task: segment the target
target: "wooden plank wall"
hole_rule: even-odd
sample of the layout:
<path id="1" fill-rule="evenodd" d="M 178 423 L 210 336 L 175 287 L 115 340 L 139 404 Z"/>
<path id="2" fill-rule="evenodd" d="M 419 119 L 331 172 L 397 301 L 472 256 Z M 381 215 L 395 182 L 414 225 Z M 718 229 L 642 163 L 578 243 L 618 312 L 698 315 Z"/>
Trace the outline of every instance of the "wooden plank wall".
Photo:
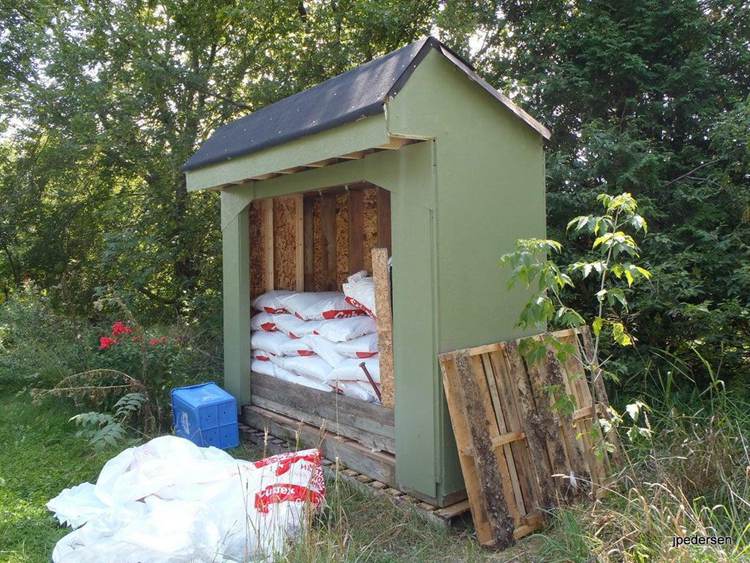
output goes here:
<path id="1" fill-rule="evenodd" d="M 387 248 L 390 256 L 391 248 L 390 193 L 386 190 L 364 183 L 315 192 L 255 201 L 250 205 L 251 299 L 270 289 L 292 289 L 310 291 L 340 290 L 349 275 L 363 269 L 372 272 L 371 250 L 377 247 Z"/>
<path id="2" fill-rule="evenodd" d="M 603 412 L 603 400 L 595 406 L 583 368 L 576 355 L 571 355 L 561 363 L 550 349 L 545 360 L 528 365 L 518 350 L 519 341 L 487 345 L 439 355 L 443 382 L 472 513 L 480 542 L 488 547 L 503 548 L 542 526 L 544 510 L 588 492 L 598 493 L 605 484 L 617 453 L 603 455 L 603 437 L 594 418 L 595 412 Z M 569 330 L 553 333 L 557 339 L 571 345 L 580 352 L 579 333 L 584 341 L 588 330 L 584 328 L 580 333 Z M 574 404 L 572 411 L 552 407 L 567 397 Z M 604 391 L 597 388 L 597 396 Z"/>

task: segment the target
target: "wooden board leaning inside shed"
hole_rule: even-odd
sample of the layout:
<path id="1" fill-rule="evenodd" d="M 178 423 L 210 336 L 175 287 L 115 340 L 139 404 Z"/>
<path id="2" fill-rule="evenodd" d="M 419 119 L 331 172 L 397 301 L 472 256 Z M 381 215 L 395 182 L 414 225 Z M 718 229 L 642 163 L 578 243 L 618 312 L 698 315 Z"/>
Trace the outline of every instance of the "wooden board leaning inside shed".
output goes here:
<path id="1" fill-rule="evenodd" d="M 256 373 L 251 373 L 251 404 L 243 407 L 243 419 L 250 425 L 306 447 L 320 447 L 326 457 L 340 460 L 350 467 L 388 485 L 395 486 L 395 444 L 390 282 L 388 264 L 391 246 L 390 193 L 372 184 L 358 183 L 324 190 L 254 201 L 249 208 L 250 230 L 251 298 L 273 289 L 304 291 L 339 291 L 349 275 L 364 269 L 373 274 L 378 310 L 378 343 L 381 369 L 382 405 L 368 403 L 336 394 L 319 391 Z"/>
<path id="2" fill-rule="evenodd" d="M 560 362 L 550 349 L 545 359 L 528 365 L 518 350 L 520 340 L 477 347 L 439 355 L 444 386 L 472 514 L 480 544 L 501 549 L 542 526 L 544 509 L 593 489 L 594 493 L 605 484 L 610 468 L 609 455 L 601 455 L 604 439 L 594 417 L 594 403 L 580 360 L 574 354 Z M 581 352 L 590 340 L 586 327 L 580 331 L 567 330 L 553 333 L 554 337 Z M 564 394 L 573 401 L 573 412 L 551 407 Z M 595 411 L 604 413 L 607 398 L 600 380 L 596 393 L 601 399 Z"/>

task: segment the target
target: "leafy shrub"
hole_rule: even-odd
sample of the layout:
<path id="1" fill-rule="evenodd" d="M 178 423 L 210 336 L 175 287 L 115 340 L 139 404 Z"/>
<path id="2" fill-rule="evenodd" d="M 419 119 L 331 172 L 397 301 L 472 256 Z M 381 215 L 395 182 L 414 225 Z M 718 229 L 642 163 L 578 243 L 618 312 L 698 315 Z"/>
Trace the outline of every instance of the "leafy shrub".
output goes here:
<path id="1" fill-rule="evenodd" d="M 71 373 L 82 371 L 94 364 L 95 354 L 95 327 L 85 320 L 74 318 L 65 318 L 55 313 L 49 305 L 48 298 L 32 284 L 26 284 L 23 288 L 9 297 L 0 307 L 0 384 L 16 386 L 52 386 Z"/>

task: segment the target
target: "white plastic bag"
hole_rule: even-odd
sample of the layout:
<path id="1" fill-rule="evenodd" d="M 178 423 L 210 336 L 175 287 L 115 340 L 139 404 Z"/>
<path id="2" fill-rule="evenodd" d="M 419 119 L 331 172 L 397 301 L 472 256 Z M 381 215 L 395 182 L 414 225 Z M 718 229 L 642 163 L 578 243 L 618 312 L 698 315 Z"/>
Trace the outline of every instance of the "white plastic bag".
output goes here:
<path id="1" fill-rule="evenodd" d="M 345 318 L 362 315 L 365 313 L 346 302 L 344 294 L 340 292 L 297 292 L 281 299 L 281 306 L 303 320 L 316 320 Z"/>
<path id="2" fill-rule="evenodd" d="M 318 381 L 326 383 L 330 380 L 329 375 L 333 369 L 331 365 L 317 355 L 311 356 L 283 357 L 277 364 L 283 368 L 298 375 L 312 378 Z"/>
<path id="3" fill-rule="evenodd" d="M 371 318 L 367 316 L 358 316 L 356 317 L 330 320 L 322 323 L 316 331 L 317 334 L 324 337 L 333 342 L 343 342 L 354 339 L 367 334 L 375 333 L 377 329 L 375 321 Z"/>
<path id="4" fill-rule="evenodd" d="M 262 330 L 272 332 L 277 330 L 274 320 L 274 316 L 268 313 L 264 312 L 259 312 L 251 317 L 251 331 L 258 331 Z"/>
<path id="5" fill-rule="evenodd" d="M 253 350 L 252 355 L 253 360 L 263 361 L 267 362 L 271 360 L 274 355 L 268 352 L 261 350 Z"/>
<path id="6" fill-rule="evenodd" d="M 314 332 L 320 325 L 324 321 L 305 321 L 291 314 L 287 314 L 285 315 L 278 315 L 274 316 L 274 323 L 277 329 L 283 332 L 292 338 L 301 338 Z"/>
<path id="7" fill-rule="evenodd" d="M 344 381 L 336 383 L 336 387 L 341 391 L 343 395 L 360 400 L 373 403 L 378 403 L 380 402 L 371 384 L 359 381 Z"/>
<path id="8" fill-rule="evenodd" d="M 251 363 L 251 371 L 257 373 L 264 375 L 273 376 L 275 375 L 275 366 L 273 362 L 269 361 L 264 361 L 256 359 L 253 359 Z"/>
<path id="9" fill-rule="evenodd" d="M 333 389 L 330 385 L 308 377 L 295 374 L 279 366 L 275 366 L 275 377 L 288 382 L 323 391 L 332 393 Z"/>
<path id="10" fill-rule="evenodd" d="M 336 343 L 335 348 L 338 353 L 346 357 L 363 359 L 370 358 L 378 353 L 378 336 L 375 332 L 348 341 Z"/>
<path id="11" fill-rule="evenodd" d="M 313 335 L 304 337 L 304 342 L 310 347 L 313 352 L 322 358 L 333 367 L 337 366 L 346 359 L 345 357 L 336 350 L 336 345 L 332 342 L 321 336 Z"/>
<path id="12" fill-rule="evenodd" d="M 265 293 L 257 297 L 252 304 L 253 309 L 271 314 L 281 314 L 289 312 L 281 305 L 281 300 L 293 294 L 294 292 L 286 290 L 274 290 Z"/>
<path id="13" fill-rule="evenodd" d="M 346 297 L 346 301 L 352 305 L 362 310 L 371 317 L 376 318 L 375 292 L 374 281 L 373 277 L 367 277 L 367 272 L 362 271 L 348 277 L 347 283 L 343 283 L 343 291 Z"/>
<path id="14" fill-rule="evenodd" d="M 260 331 L 251 333 L 251 348 L 254 350 L 259 350 L 267 352 L 277 356 L 283 355 L 282 346 L 291 340 L 287 335 L 279 331 L 272 332 Z"/>
<path id="15" fill-rule="evenodd" d="M 235 459 L 225 452 L 212 447 L 200 448 L 183 438 L 163 436 L 138 447 L 125 450 L 105 464 L 95 486 L 90 484 L 67 489 L 47 504 L 60 521 L 82 525 L 58 542 L 52 554 L 53 563 L 172 563 L 196 561 L 228 561 L 269 560 L 282 553 L 290 537 L 298 535 L 306 523 L 306 504 L 316 509 L 324 501 L 325 489 L 318 450 L 311 450 L 271 457 L 254 463 Z"/>
<path id="16" fill-rule="evenodd" d="M 333 385 L 337 381 L 369 381 L 365 373 L 360 366 L 363 362 L 374 382 L 380 383 L 379 359 L 378 355 L 368 359 L 347 359 L 329 373 L 328 379 Z"/>
<path id="17" fill-rule="evenodd" d="M 290 339 L 289 341 L 281 345 L 282 356 L 313 356 L 315 353 L 309 345 L 304 339 Z"/>

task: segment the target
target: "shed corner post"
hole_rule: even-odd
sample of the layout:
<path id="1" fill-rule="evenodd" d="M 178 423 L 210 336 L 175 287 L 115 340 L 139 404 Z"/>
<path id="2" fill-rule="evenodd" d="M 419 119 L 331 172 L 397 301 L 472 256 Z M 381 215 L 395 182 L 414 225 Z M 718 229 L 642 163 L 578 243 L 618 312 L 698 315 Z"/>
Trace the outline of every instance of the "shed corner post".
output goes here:
<path id="1" fill-rule="evenodd" d="M 238 409 L 250 402 L 250 285 L 249 226 L 249 205 L 251 197 L 238 198 L 238 194 L 222 191 L 221 203 L 222 207 L 223 296 L 224 388 L 237 399 Z"/>

